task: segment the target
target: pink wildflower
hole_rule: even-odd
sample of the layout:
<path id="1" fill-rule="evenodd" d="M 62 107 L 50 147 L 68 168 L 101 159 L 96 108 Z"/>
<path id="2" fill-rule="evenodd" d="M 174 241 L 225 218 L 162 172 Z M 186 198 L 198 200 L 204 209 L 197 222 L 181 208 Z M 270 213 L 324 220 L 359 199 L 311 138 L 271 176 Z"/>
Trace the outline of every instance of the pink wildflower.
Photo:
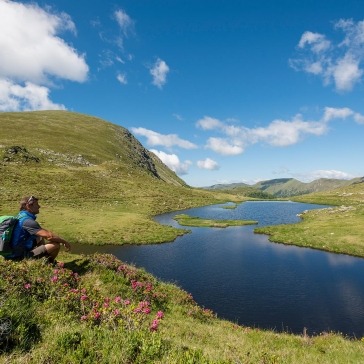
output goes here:
<path id="1" fill-rule="evenodd" d="M 157 319 L 162 319 L 164 317 L 164 313 L 162 311 L 158 311 L 156 315 Z"/>
<path id="2" fill-rule="evenodd" d="M 128 305 L 132 302 L 131 301 L 127 299 L 126 300 L 125 299 L 123 303 L 125 304 L 123 305 Z"/>
<path id="3" fill-rule="evenodd" d="M 58 276 L 53 276 L 51 279 L 52 282 L 57 282 L 58 280 Z"/>
<path id="4" fill-rule="evenodd" d="M 159 322 L 156 318 L 155 321 L 154 319 L 151 325 L 150 328 L 151 331 L 157 331 L 159 323 Z"/>
<path id="5" fill-rule="evenodd" d="M 81 321 L 83 321 L 87 320 L 87 315 L 83 315 L 82 317 L 81 315 Z"/>
<path id="6" fill-rule="evenodd" d="M 114 302 L 116 303 L 120 303 L 121 302 L 121 298 L 122 297 L 119 296 L 115 297 Z"/>
<path id="7" fill-rule="evenodd" d="M 84 294 L 79 298 L 83 301 L 84 301 L 88 299 L 88 296 Z"/>
<path id="8" fill-rule="evenodd" d="M 64 262 L 59 262 L 57 263 L 58 267 L 63 268 L 64 268 Z"/>
<path id="9" fill-rule="evenodd" d="M 115 316 L 118 316 L 120 314 L 120 310 L 119 309 L 115 309 L 113 312 Z"/>
<path id="10" fill-rule="evenodd" d="M 99 319 L 101 317 L 101 313 L 97 311 L 94 312 L 94 317 L 95 319 Z"/>
<path id="11" fill-rule="evenodd" d="M 25 290 L 26 289 L 30 289 L 31 288 L 31 284 L 29 283 L 28 283 L 24 285 Z"/>

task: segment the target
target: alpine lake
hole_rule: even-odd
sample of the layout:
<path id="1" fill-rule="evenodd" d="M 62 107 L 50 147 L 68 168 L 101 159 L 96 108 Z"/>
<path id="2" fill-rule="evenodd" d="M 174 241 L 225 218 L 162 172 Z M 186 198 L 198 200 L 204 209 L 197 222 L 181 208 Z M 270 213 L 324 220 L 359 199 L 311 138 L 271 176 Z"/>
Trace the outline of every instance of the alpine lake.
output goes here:
<path id="1" fill-rule="evenodd" d="M 325 332 L 339 332 L 344 335 L 357 338 L 364 336 L 364 259 L 294 246 L 273 243 L 268 240 L 268 236 L 254 233 L 254 229 L 259 226 L 295 223 L 301 220 L 297 215 L 306 210 L 324 208 L 329 206 L 290 202 L 263 201 L 243 202 L 231 210 L 228 205 L 216 205 L 191 209 L 160 215 L 155 218 L 159 223 L 189 229 L 191 233 L 183 235 L 171 243 L 148 245 L 101 246 L 79 245 L 74 247 L 73 252 L 87 254 L 97 252 L 113 254 L 122 261 L 141 267 L 163 281 L 174 283 L 191 294 L 198 304 L 213 311 L 218 317 L 226 319 L 241 325 L 290 333 L 315 335 Z M 182 227 L 173 218 L 181 213 L 206 219 L 223 220 L 256 220 L 259 224 L 224 228 L 196 227 Z"/>

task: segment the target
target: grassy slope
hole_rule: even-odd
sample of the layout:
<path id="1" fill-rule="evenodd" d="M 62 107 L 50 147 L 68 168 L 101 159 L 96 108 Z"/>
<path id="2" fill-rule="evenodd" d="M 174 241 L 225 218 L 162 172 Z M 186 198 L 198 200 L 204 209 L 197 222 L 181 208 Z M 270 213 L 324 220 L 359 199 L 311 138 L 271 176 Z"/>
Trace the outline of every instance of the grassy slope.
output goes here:
<path id="1" fill-rule="evenodd" d="M 125 129 L 97 118 L 75 113 L 60 111 L 45 111 L 21 113 L 0 113 L 1 140 L 0 144 L 0 160 L 10 157 L 10 162 L 0 162 L 0 214 L 16 213 L 21 196 L 33 194 L 39 197 L 42 208 L 39 217 L 39 222 L 73 242 L 84 242 L 94 244 L 153 243 L 173 240 L 184 231 L 173 228 L 159 225 L 152 220 L 152 216 L 163 212 L 219 202 L 224 202 L 233 198 L 220 192 L 213 193 L 190 188 L 155 156 L 143 148 L 141 144 Z M 26 162 L 21 154 L 10 154 L 6 151 L 13 146 L 23 146 L 30 157 Z M 33 162 L 36 157 L 40 162 Z"/>
<path id="2" fill-rule="evenodd" d="M 0 320 L 10 320 L 12 329 L 0 338 L 0 363 L 97 363 L 169 363 L 292 363 L 329 364 L 338 363 L 359 363 L 364 361 L 364 347 L 362 341 L 345 339 L 339 335 L 327 333 L 314 337 L 303 335 L 280 334 L 241 326 L 216 318 L 211 311 L 198 307 L 188 293 L 171 284 L 163 283 L 143 271 L 124 264 L 111 256 L 97 255 L 86 257 L 64 254 L 65 267 L 56 269 L 39 261 L 26 261 L 19 263 L 0 261 L 0 291 L 8 293 L 0 308 Z M 165 315 L 158 323 L 158 330 L 152 333 L 149 328 L 158 310 Z M 134 311 L 141 303 L 147 300 L 152 313 L 141 314 Z M 71 270 L 80 276 L 70 274 Z"/>

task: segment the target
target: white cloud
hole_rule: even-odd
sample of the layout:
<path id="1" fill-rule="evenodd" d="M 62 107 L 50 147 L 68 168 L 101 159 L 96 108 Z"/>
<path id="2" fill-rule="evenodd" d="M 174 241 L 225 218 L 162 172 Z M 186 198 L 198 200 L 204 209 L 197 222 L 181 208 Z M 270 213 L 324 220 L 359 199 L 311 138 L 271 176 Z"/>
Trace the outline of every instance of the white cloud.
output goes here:
<path id="1" fill-rule="evenodd" d="M 330 48 L 331 43 L 326 38 L 324 35 L 318 33 L 314 33 L 309 31 L 306 31 L 301 37 L 301 38 L 298 45 L 299 48 L 303 48 L 307 45 L 309 45 L 311 49 L 314 53 L 319 53 L 324 51 Z"/>
<path id="2" fill-rule="evenodd" d="M 297 176 L 298 179 L 302 181 L 307 182 L 313 181 L 317 179 L 323 178 L 334 179 L 351 179 L 355 177 L 345 172 L 334 170 L 315 170 L 317 171 L 312 171 L 304 175 Z"/>
<path id="3" fill-rule="evenodd" d="M 218 170 L 219 168 L 219 166 L 217 162 L 209 158 L 204 159 L 206 160 L 201 160 L 197 161 L 197 165 L 200 169 L 213 170 Z"/>
<path id="4" fill-rule="evenodd" d="M 325 85 L 333 83 L 338 91 L 349 91 L 353 89 L 355 85 L 362 81 L 364 72 L 363 68 L 364 54 L 364 21 L 356 22 L 349 20 L 342 19 L 334 24 L 335 29 L 341 30 L 344 34 L 344 39 L 339 43 L 335 44 L 326 39 L 325 35 L 308 31 L 303 33 L 297 47 L 302 52 L 298 58 L 290 60 L 290 65 L 297 71 L 302 71 L 321 76 Z"/>
<path id="5" fill-rule="evenodd" d="M 326 107 L 321 118 L 317 121 L 311 120 L 304 120 L 302 114 L 297 114 L 290 120 L 274 120 L 268 125 L 264 127 L 251 128 L 247 128 L 243 126 L 231 125 L 226 124 L 214 118 L 205 118 L 200 120 L 214 120 L 210 124 L 207 122 L 203 130 L 210 130 L 209 125 L 215 126 L 219 126 L 219 132 L 225 136 L 223 138 L 211 137 L 208 140 L 205 147 L 223 155 L 235 155 L 243 153 L 247 146 L 259 143 L 265 143 L 275 147 L 284 147 L 296 144 L 308 135 L 321 136 L 328 132 L 328 125 L 330 121 L 341 119 L 343 120 L 351 117 L 354 121 L 360 124 L 364 124 L 364 117 L 362 114 L 355 112 L 349 108 L 338 108 Z M 195 126 L 202 126 L 199 122 Z"/>
<path id="6" fill-rule="evenodd" d="M 353 115 L 355 113 L 349 108 L 338 108 L 326 107 L 324 110 L 324 114 L 321 121 L 328 122 L 334 119 L 344 119 Z"/>
<path id="7" fill-rule="evenodd" d="M 49 98 L 49 89 L 43 86 L 36 85 L 30 82 L 26 82 L 24 87 L 8 80 L 0 79 L 0 111 L 15 111 L 48 110 L 65 110 L 65 106 L 61 104 L 54 104 Z"/>
<path id="8" fill-rule="evenodd" d="M 225 139 L 220 138 L 210 137 L 207 142 L 206 147 L 220 154 L 225 155 L 236 155 L 240 154 L 244 151 L 243 147 L 239 145 L 233 144 L 233 142 Z"/>
<path id="9" fill-rule="evenodd" d="M 211 130 L 221 128 L 223 125 L 223 123 L 217 119 L 208 116 L 204 116 L 201 120 L 200 118 L 196 123 L 196 126 L 204 130 Z"/>
<path id="10" fill-rule="evenodd" d="M 359 63 L 359 59 L 354 59 L 353 55 L 347 54 L 345 57 L 339 60 L 333 69 L 333 77 L 335 81 L 336 87 L 338 90 L 345 91 L 349 91 L 353 88 L 355 84 L 359 82 L 364 71 L 360 69 Z"/>
<path id="11" fill-rule="evenodd" d="M 150 74 L 152 75 L 153 79 L 152 83 L 159 88 L 162 88 L 166 82 L 167 75 L 169 72 L 169 67 L 166 63 L 166 62 L 158 58 L 154 65 L 150 68 Z"/>
<path id="12" fill-rule="evenodd" d="M 83 56 L 59 37 L 59 32 L 66 31 L 76 32 L 75 26 L 70 17 L 64 13 L 52 13 L 44 10 L 35 4 L 25 4 L 4 0 L 0 0 L 0 79 L 1 83 L 0 104 L 3 111 L 51 109 L 65 109 L 64 105 L 56 104 L 49 100 L 50 88 L 56 79 L 64 79 L 79 82 L 87 81 L 88 67 Z"/>
<path id="13" fill-rule="evenodd" d="M 114 14 L 118 24 L 124 34 L 124 36 L 128 36 L 129 33 L 133 33 L 134 31 L 134 22 L 131 18 L 124 10 L 120 9 L 116 11 L 115 12 Z"/>
<path id="14" fill-rule="evenodd" d="M 126 83 L 127 85 L 127 81 L 126 74 L 122 73 L 118 73 L 117 75 L 117 79 L 120 83 L 125 85 Z"/>
<path id="15" fill-rule="evenodd" d="M 194 149 L 198 147 L 196 145 L 186 140 L 180 138 L 175 134 L 170 134 L 164 135 L 151 130 L 139 127 L 140 128 L 131 128 L 131 130 L 134 134 L 146 137 L 147 139 L 147 144 L 151 146 L 155 146 L 159 145 L 170 148 L 168 147 L 177 146 L 186 149 Z"/>
<path id="16" fill-rule="evenodd" d="M 83 56 L 56 35 L 63 30 L 74 30 L 74 25 L 67 14 L 54 14 L 48 13 L 36 5 L 27 5 L 10 1 L 0 0 L 0 77 L 21 81 L 28 81 L 36 83 L 46 83 L 52 76 L 74 81 L 83 82 L 87 79 L 88 68 Z"/>
<path id="17" fill-rule="evenodd" d="M 173 171 L 177 174 L 179 175 L 183 175 L 187 174 L 191 163 L 190 161 L 181 162 L 176 154 L 168 154 L 162 151 L 159 151 L 152 149 L 150 151 L 157 155 L 161 161 L 165 164 Z"/>

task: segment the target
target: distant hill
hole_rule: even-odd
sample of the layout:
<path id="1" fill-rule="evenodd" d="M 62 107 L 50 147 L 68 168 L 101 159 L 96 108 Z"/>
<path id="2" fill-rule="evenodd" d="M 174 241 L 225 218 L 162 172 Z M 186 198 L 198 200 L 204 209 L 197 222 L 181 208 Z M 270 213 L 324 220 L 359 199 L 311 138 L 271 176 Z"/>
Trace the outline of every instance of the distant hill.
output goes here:
<path id="1" fill-rule="evenodd" d="M 239 183 L 215 185 L 206 188 L 212 190 L 218 190 L 229 191 L 233 193 L 245 193 L 249 195 L 255 194 L 259 191 L 266 194 L 265 198 L 282 197 L 298 196 L 311 193 L 329 191 L 337 188 L 347 186 L 362 181 L 362 178 L 356 178 L 351 180 L 331 179 L 321 178 L 308 183 L 301 182 L 293 178 L 283 178 L 279 179 L 273 179 L 259 182 L 253 185 L 248 185 L 243 183 Z"/>

